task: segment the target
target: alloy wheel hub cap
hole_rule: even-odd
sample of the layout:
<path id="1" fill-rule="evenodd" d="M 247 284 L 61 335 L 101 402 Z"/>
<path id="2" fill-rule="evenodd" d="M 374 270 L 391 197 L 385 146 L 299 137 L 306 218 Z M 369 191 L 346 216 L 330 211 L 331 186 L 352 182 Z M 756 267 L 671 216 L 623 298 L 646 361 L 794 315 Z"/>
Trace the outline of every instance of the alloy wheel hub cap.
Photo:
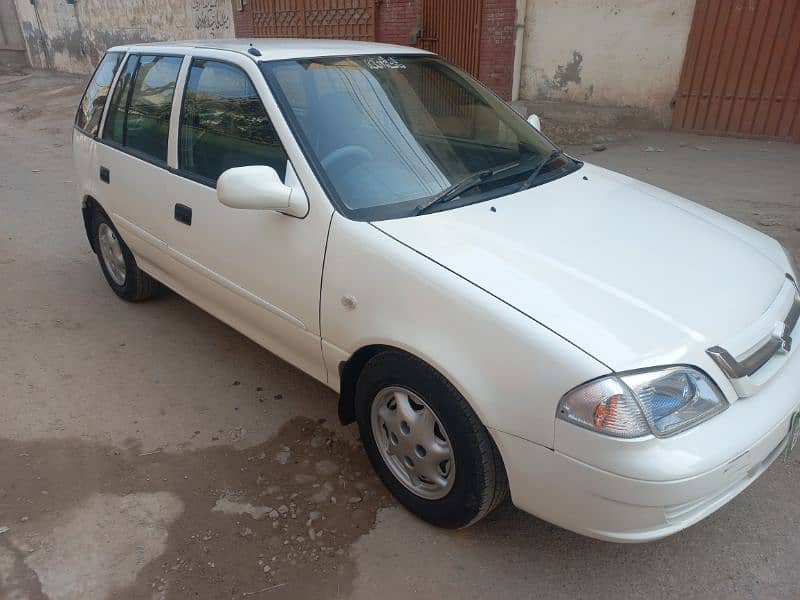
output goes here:
<path id="1" fill-rule="evenodd" d="M 120 286 L 124 285 L 126 277 L 126 269 L 125 262 L 120 243 L 114 231 L 105 223 L 101 223 L 98 229 L 98 236 L 101 254 L 105 266 L 111 278 L 116 284 Z"/>
<path id="2" fill-rule="evenodd" d="M 371 412 L 372 433 L 382 458 L 391 472 L 405 487 L 418 496 L 431 500 L 443 498 L 452 488 L 455 476 L 455 465 L 451 445 L 444 427 L 428 404 L 412 391 L 401 387 L 389 387 L 380 391 L 373 400 Z"/>

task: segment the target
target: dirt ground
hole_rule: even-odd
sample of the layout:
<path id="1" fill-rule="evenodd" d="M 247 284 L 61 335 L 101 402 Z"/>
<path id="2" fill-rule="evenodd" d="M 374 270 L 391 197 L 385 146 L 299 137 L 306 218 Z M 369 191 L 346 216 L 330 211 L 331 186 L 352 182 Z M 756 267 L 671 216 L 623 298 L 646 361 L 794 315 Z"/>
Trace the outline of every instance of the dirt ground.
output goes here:
<path id="1" fill-rule="evenodd" d="M 338 426 L 335 394 L 171 292 L 141 305 L 124 304 L 109 291 L 86 241 L 74 189 L 70 147 L 72 113 L 84 82 L 72 76 L 37 73 L 0 77 L 0 597 L 4 600 L 242 598 L 506 598 L 797 598 L 800 593 L 800 460 L 775 463 L 759 481 L 711 518 L 667 540 L 642 546 L 623 546 L 594 541 L 560 529 L 505 505 L 477 526 L 460 532 L 439 531 L 418 521 L 392 502 L 370 469 L 352 429 Z M 759 228 L 800 252 L 800 145 L 649 132 L 608 144 L 602 153 L 583 145 L 568 148 L 588 160 L 675 191 Z"/>

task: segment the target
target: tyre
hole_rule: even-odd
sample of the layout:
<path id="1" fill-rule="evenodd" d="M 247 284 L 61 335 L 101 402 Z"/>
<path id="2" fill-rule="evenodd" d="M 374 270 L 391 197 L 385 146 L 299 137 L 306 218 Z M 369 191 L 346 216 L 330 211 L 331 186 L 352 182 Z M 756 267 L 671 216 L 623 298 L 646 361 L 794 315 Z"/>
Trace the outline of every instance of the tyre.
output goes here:
<path id="1" fill-rule="evenodd" d="M 139 269 L 130 250 L 124 242 L 108 216 L 100 210 L 95 209 L 92 220 L 92 229 L 93 243 L 102 270 L 108 283 L 114 292 L 121 298 L 127 301 L 134 302 L 142 301 L 152 296 L 158 285 L 154 279 Z"/>
<path id="2" fill-rule="evenodd" d="M 487 515 L 505 499 L 508 493 L 507 477 L 498 451 L 488 432 L 461 394 L 439 373 L 423 361 L 399 351 L 386 351 L 375 356 L 366 364 L 357 382 L 355 398 L 357 420 L 362 440 L 372 465 L 386 486 L 399 502 L 420 518 L 436 526 L 447 528 L 460 528 L 473 524 Z"/>

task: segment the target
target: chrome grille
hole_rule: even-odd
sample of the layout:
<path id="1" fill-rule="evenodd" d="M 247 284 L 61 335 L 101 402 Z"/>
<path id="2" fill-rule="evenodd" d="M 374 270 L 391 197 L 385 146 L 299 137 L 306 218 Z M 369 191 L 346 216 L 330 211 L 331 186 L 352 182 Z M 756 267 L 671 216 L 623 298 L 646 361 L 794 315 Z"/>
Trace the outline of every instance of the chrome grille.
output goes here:
<path id="1" fill-rule="evenodd" d="M 800 318 L 800 295 L 795 294 L 794 301 L 783 322 L 777 323 L 772 333 L 763 344 L 744 357 L 736 358 L 729 353 L 726 349 L 720 346 L 710 347 L 707 352 L 729 379 L 736 380 L 752 376 L 757 372 L 778 353 L 787 353 L 791 351 L 793 341 L 792 334 Z"/>

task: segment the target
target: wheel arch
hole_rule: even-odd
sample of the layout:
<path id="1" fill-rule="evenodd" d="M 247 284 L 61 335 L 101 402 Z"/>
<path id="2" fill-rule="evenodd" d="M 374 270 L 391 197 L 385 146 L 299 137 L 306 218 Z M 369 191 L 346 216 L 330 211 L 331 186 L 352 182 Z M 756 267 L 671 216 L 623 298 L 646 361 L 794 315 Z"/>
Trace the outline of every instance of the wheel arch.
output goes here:
<path id="1" fill-rule="evenodd" d="M 95 211 L 101 211 L 102 213 L 107 215 L 98 201 L 92 196 L 88 194 L 82 198 L 81 206 L 82 214 L 86 235 L 92 250 L 97 255 L 98 250 L 95 246 L 91 230 L 93 216 Z"/>
<path id="2" fill-rule="evenodd" d="M 355 422 L 355 390 L 358 379 L 364 367 L 371 358 L 385 351 L 394 350 L 409 354 L 406 350 L 386 344 L 371 344 L 360 348 L 350 355 L 348 359 L 339 363 L 340 391 L 338 405 L 338 416 L 341 424 L 346 425 Z"/>
<path id="3" fill-rule="evenodd" d="M 388 343 L 372 343 L 361 347 L 351 354 L 349 358 L 340 362 L 338 366 L 339 372 L 339 389 L 338 416 L 341 424 L 346 425 L 355 422 L 355 391 L 358 380 L 365 366 L 374 356 L 387 351 L 397 352 L 423 362 L 433 369 L 451 384 L 461 395 L 485 426 L 488 426 L 480 409 L 465 391 L 459 381 L 455 380 L 447 369 L 443 369 L 441 365 L 424 355 L 412 351 L 399 345 Z"/>

